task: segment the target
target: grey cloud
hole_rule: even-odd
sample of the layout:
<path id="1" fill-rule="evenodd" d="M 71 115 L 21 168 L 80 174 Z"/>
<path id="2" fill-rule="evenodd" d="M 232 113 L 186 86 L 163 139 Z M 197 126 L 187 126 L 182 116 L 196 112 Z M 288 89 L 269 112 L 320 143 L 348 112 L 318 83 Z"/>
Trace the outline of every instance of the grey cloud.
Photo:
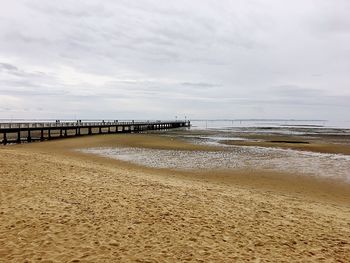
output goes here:
<path id="1" fill-rule="evenodd" d="M 317 89 L 313 89 L 304 87 L 297 85 L 288 84 L 284 85 L 281 85 L 275 86 L 270 89 L 274 94 L 285 97 L 308 97 L 321 96 L 325 95 L 323 90 Z"/>
<path id="2" fill-rule="evenodd" d="M 24 32 L 12 32 L 9 34 L 7 34 L 7 39 L 11 41 L 16 41 L 20 42 L 25 43 L 28 45 L 38 45 L 42 46 L 53 45 L 54 43 L 54 42 L 44 37 L 38 37 L 26 35 L 26 33 Z"/>
<path id="3" fill-rule="evenodd" d="M 7 63 L 0 63 L 0 70 L 3 69 L 10 71 L 18 71 L 18 68 L 15 66 L 11 64 Z"/>
<path id="4" fill-rule="evenodd" d="M 187 87 L 202 88 L 211 88 L 220 87 L 223 86 L 219 84 L 207 83 L 199 82 L 195 83 L 191 82 L 184 82 L 180 84 Z"/>
<path id="5" fill-rule="evenodd" d="M 52 91 L 48 90 L 44 91 L 45 90 L 31 89 L 17 89 L 11 88 L 13 89 L 1 89 L 1 92 L 2 94 L 19 96 L 20 97 L 27 97 L 36 96 L 47 97 L 51 96 L 55 97 L 60 96 L 69 95 L 68 92 L 62 91 Z"/>
<path id="6" fill-rule="evenodd" d="M 312 33 L 314 29 L 316 33 L 322 34 L 323 37 L 326 34 L 350 34 L 350 19 L 348 15 L 350 8 L 350 2 L 346 0 L 339 0 L 335 2 L 322 1 L 318 4 L 319 12 L 318 16 L 311 17 L 308 19 L 310 22 L 309 26 Z"/>
<path id="7" fill-rule="evenodd" d="M 300 0 L 285 2 L 275 0 L 259 1 L 200 0 L 168 2 L 157 0 L 127 1 L 67 1 L 29 1 L 20 0 L 5 3 L 0 11 L 0 93 L 1 117 L 7 117 L 9 109 L 20 117 L 29 115 L 30 111 L 24 114 L 24 109 L 30 109 L 39 116 L 49 115 L 55 119 L 75 112 L 100 118 L 122 114 L 117 118 L 167 117 L 186 113 L 195 118 L 220 118 L 240 114 L 242 118 L 262 117 L 267 118 L 286 116 L 300 119 L 305 114 L 314 118 L 349 118 L 349 74 L 350 19 L 347 13 L 349 2 L 345 0 L 321 0 L 316 3 Z"/>

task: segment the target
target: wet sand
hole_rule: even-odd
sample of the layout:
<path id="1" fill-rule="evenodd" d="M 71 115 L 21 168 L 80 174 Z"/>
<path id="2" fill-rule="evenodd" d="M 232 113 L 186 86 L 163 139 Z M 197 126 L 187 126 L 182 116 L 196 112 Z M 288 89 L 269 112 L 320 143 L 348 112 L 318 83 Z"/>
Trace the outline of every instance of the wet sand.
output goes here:
<path id="1" fill-rule="evenodd" d="M 274 136 L 274 137 L 259 141 L 223 141 L 222 143 L 230 145 L 245 146 L 275 147 L 304 151 L 308 151 L 321 153 L 342 154 L 346 155 L 350 155 L 350 144 L 344 144 L 326 143 L 321 140 L 317 141 L 308 139 L 304 140 L 296 140 L 295 137 L 287 136 L 277 136 L 279 137 Z"/>
<path id="2" fill-rule="evenodd" d="M 281 134 L 281 128 L 275 128 L 269 133 L 270 129 L 266 129 L 263 134 L 260 130 L 256 131 L 252 128 L 243 129 L 234 131 L 226 130 L 199 130 L 195 131 L 181 132 L 181 135 L 199 136 L 197 137 L 206 136 L 218 136 L 222 137 L 220 143 L 228 145 L 246 146 L 275 147 L 286 149 L 290 149 L 302 151 L 307 151 L 319 153 L 341 154 L 350 155 L 350 137 L 348 129 L 344 130 L 335 129 L 323 131 L 319 129 L 294 129 L 295 134 Z M 229 138 L 233 135 L 237 138 L 244 139 L 242 140 L 225 140 L 224 135 Z M 287 129 L 288 132 L 293 132 L 293 129 Z M 178 132 L 172 132 L 176 134 Z"/>
<path id="3" fill-rule="evenodd" d="M 76 152 L 73 149 L 102 146 L 133 146 L 157 149 L 206 150 L 215 151 L 219 148 L 200 145 L 194 145 L 168 137 L 132 134 L 128 135 L 103 135 L 4 147 L 0 148 L 0 261 L 7 262 L 41 261 L 52 262 L 108 262 L 115 261 L 158 262 L 177 262 L 182 261 L 205 262 L 211 261 L 222 262 L 248 261 L 263 262 L 347 262 L 350 257 L 350 186 L 333 181 L 319 180 L 292 175 L 260 171 L 210 172 L 180 172 L 163 169 L 147 168 L 116 160 Z"/>
<path id="4" fill-rule="evenodd" d="M 314 134 L 292 135 L 270 134 L 265 135 L 251 134 L 246 134 L 245 137 L 251 141 L 248 142 L 247 140 L 245 145 L 250 146 L 274 147 L 278 147 L 286 149 L 291 149 L 303 151 L 308 151 L 321 153 L 342 154 L 346 155 L 350 155 L 350 135 L 342 134 L 338 131 L 338 134 L 330 134 L 320 133 Z M 241 145 L 243 142 L 227 142 L 227 141 L 223 143 Z"/>

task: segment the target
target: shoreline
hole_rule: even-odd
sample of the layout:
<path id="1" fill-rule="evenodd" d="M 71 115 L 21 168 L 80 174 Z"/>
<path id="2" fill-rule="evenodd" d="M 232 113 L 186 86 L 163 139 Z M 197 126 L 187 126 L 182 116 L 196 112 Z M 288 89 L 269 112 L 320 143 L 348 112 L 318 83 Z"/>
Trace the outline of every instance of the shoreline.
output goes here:
<path id="1" fill-rule="evenodd" d="M 336 184 L 285 175 L 281 181 L 281 174 L 261 171 L 201 173 L 195 172 L 181 172 L 163 169 L 146 168 L 125 162 L 73 151 L 73 149 L 94 146 L 134 146 L 167 149 L 217 150 L 217 148 L 200 145 L 192 145 L 184 141 L 155 135 L 134 134 L 130 135 L 104 135 L 0 147 L 1 181 L 0 224 L 0 257 L 8 261 L 41 260 L 95 262 L 115 260 L 122 261 L 150 260 L 171 261 L 233 261 L 272 260 L 281 262 L 327 260 L 331 259 L 343 262 L 350 257 L 350 191 Z"/>
<path id="2" fill-rule="evenodd" d="M 184 180 L 192 180 L 199 181 L 203 180 L 214 183 L 236 186 L 243 186 L 249 188 L 253 188 L 257 190 L 282 192 L 305 198 L 309 198 L 315 200 L 321 200 L 325 202 L 340 202 L 344 204 L 350 204 L 350 183 L 336 178 L 321 177 L 277 171 L 250 169 L 226 169 L 220 170 L 216 169 L 202 170 L 180 170 L 169 168 L 154 168 L 131 162 L 102 156 L 97 154 L 79 152 L 80 156 L 88 159 L 90 158 L 109 163 L 114 163 L 138 171 L 148 171 L 154 174 L 159 174 L 166 177 L 169 173 Z M 116 147 L 133 147 L 172 150 L 207 151 L 215 151 L 226 150 L 217 146 L 208 145 L 194 144 L 175 138 L 160 137 L 159 135 L 149 134 L 151 135 L 138 135 L 139 137 L 149 141 L 149 138 L 156 139 L 155 141 L 150 140 L 149 145 L 137 144 L 128 142 L 128 141 L 119 144 L 115 144 Z M 92 147 L 98 146 L 92 144 Z"/>
<path id="3" fill-rule="evenodd" d="M 115 159 L 94 154 L 81 152 L 76 150 L 89 147 L 136 147 L 163 150 L 217 151 L 223 150 L 221 147 L 209 145 L 193 144 L 187 141 L 171 137 L 164 137 L 157 134 L 129 134 L 125 135 L 103 135 L 88 137 L 72 138 L 61 140 L 55 140 L 42 143 L 14 145 L 11 147 L 34 151 L 38 151 L 42 153 L 52 153 L 67 156 L 81 160 L 106 165 L 113 167 L 117 166 L 131 171 L 152 173 L 153 176 L 157 175 L 165 178 L 170 174 L 182 180 L 203 181 L 219 184 L 251 188 L 256 190 L 269 191 L 294 195 L 295 197 L 308 198 L 311 200 L 320 200 L 324 202 L 329 202 L 350 205 L 350 183 L 334 178 L 329 178 L 295 174 L 286 172 L 265 170 L 244 169 L 230 170 L 210 170 L 206 171 L 200 170 L 176 170 L 168 168 L 154 168 L 126 161 Z"/>

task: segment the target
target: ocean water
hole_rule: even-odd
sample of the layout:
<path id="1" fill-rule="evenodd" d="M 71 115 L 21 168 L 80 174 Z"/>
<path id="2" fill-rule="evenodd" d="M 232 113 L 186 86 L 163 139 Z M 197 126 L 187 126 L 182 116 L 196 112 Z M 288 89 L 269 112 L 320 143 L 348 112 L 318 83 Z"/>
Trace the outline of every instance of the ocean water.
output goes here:
<path id="1" fill-rule="evenodd" d="M 265 128 L 276 129 L 283 129 L 287 130 L 293 128 L 305 129 L 312 128 L 321 130 L 344 129 L 350 129 L 350 121 L 337 121 L 315 120 L 252 120 L 197 120 L 191 121 L 192 129 L 197 130 L 234 130 L 246 128 L 252 128 L 261 129 Z"/>
<path id="2" fill-rule="evenodd" d="M 350 120 L 337 121 L 319 120 L 279 120 L 275 119 L 267 120 L 256 119 L 258 120 L 250 119 L 245 120 L 191 120 L 192 128 L 197 129 L 221 129 L 228 130 L 226 129 L 245 128 L 280 128 L 284 127 L 286 128 L 291 127 L 308 128 L 331 129 L 350 129 Z"/>

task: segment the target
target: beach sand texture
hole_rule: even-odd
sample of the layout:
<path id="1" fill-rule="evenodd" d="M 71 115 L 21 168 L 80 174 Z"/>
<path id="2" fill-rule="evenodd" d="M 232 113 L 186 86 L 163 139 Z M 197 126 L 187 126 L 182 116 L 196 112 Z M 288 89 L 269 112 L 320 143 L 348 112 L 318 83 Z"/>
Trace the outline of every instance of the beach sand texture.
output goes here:
<path id="1" fill-rule="evenodd" d="M 348 187 L 290 177 L 283 179 L 257 172 L 248 176 L 238 174 L 227 175 L 213 172 L 205 174 L 179 172 L 146 168 L 119 161 L 71 151 L 76 148 L 113 145 L 146 147 L 164 149 L 217 150 L 155 135 L 107 135 L 78 138 L 4 147 L 0 147 L 0 262 L 180 262 L 184 261 L 201 262 L 350 262 L 350 192 Z"/>

